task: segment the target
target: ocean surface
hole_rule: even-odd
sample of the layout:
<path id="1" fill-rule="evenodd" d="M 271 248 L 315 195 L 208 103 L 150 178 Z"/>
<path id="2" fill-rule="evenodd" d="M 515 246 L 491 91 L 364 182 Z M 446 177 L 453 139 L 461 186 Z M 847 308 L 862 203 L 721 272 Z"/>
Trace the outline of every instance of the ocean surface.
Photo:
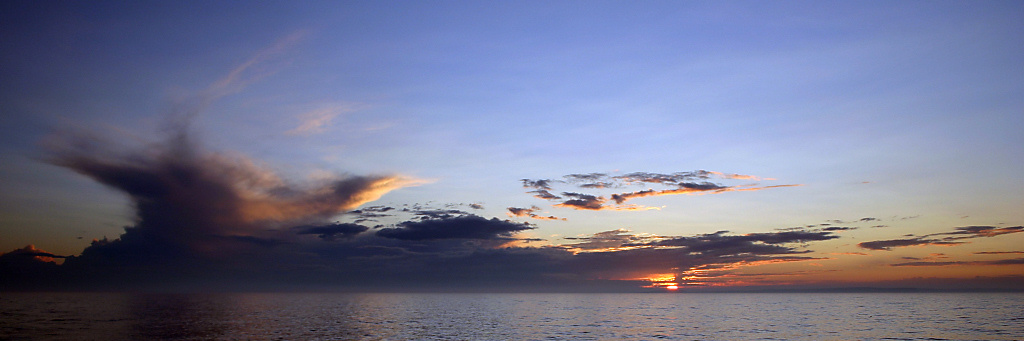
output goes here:
<path id="1" fill-rule="evenodd" d="M 0 339 L 10 340 L 628 340 L 1024 340 L 1024 293 L 709 293 L 583 294 L 395 294 L 307 293 L 152 294 L 82 293 L 0 293 Z"/>

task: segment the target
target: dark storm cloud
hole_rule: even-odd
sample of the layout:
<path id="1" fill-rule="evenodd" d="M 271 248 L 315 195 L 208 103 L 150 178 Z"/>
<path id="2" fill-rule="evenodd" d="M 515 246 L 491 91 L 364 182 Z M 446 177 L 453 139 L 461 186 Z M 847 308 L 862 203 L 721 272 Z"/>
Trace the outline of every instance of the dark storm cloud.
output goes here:
<path id="1" fill-rule="evenodd" d="M 298 231 L 297 234 L 316 234 L 320 239 L 331 241 L 336 240 L 339 238 L 350 238 L 369 229 L 368 227 L 361 225 L 349 223 L 336 223 L 332 224 L 315 226 L 305 226 L 295 227 Z"/>
<path id="2" fill-rule="evenodd" d="M 284 241 L 273 238 L 264 238 L 252 236 L 244 235 L 235 235 L 233 236 L 213 236 L 213 238 L 220 238 L 236 242 L 240 242 L 263 247 L 272 247 L 286 243 Z"/>
<path id="3" fill-rule="evenodd" d="M 124 281 L 135 281 L 144 286 L 158 286 L 168 282 L 227 276 L 238 271 L 262 272 L 270 271 L 285 259 L 292 259 L 302 254 L 293 243 L 298 237 L 289 227 L 306 226 L 298 232 L 314 233 L 326 239 L 350 236 L 350 231 L 341 226 L 323 226 L 330 217 L 349 211 L 394 189 L 415 184 L 413 180 L 395 176 L 354 176 L 340 177 L 306 185 L 289 183 L 256 162 L 238 155 L 206 151 L 190 138 L 184 126 L 177 126 L 168 140 L 136 149 L 123 148 L 127 143 L 80 135 L 50 140 L 51 153 L 47 162 L 66 168 L 126 194 L 135 212 L 134 223 L 117 239 L 96 240 L 78 256 L 68 257 L 60 269 L 69 282 L 89 286 L 103 287 Z M 366 212 L 380 212 L 386 209 L 372 209 Z"/>
<path id="4" fill-rule="evenodd" d="M 624 230 L 605 231 L 591 236 L 565 238 L 570 244 L 536 247 L 508 246 L 525 240 L 514 235 L 532 229 L 533 225 L 469 215 L 455 217 L 406 221 L 373 233 L 357 233 L 365 228 L 344 224 L 327 224 L 302 226 L 288 231 L 337 237 L 334 242 L 326 243 L 299 239 L 255 249 L 238 247 L 252 243 L 237 241 L 238 245 L 220 242 L 220 258 L 199 257 L 187 250 L 166 248 L 160 243 L 147 238 L 138 228 L 129 228 L 120 239 L 96 241 L 79 256 L 66 260 L 69 283 L 91 288 L 191 288 L 217 282 L 230 287 L 261 288 L 265 290 L 301 287 L 309 285 L 358 290 L 404 290 L 410 282 L 422 290 L 474 290 L 478 288 L 508 288 L 512 290 L 567 290 L 574 291 L 605 290 L 636 290 L 649 282 L 634 280 L 655 273 L 675 272 L 687 276 L 696 271 L 711 277 L 726 273 L 737 267 L 764 263 L 806 261 L 820 258 L 804 256 L 794 245 L 832 238 L 828 233 L 797 232 L 730 235 L 725 232 L 690 237 L 637 235 Z"/>
<path id="5" fill-rule="evenodd" d="M 45 290 L 61 283 L 63 279 L 60 275 L 61 268 L 54 262 L 52 258 L 65 258 L 37 248 L 33 244 L 28 246 L 5 253 L 0 253 L 0 290 L 6 289 L 15 290 Z"/>
<path id="6" fill-rule="evenodd" d="M 22 259 L 32 259 L 40 261 L 50 261 L 45 258 L 68 258 L 65 256 L 57 255 L 37 248 L 33 245 L 27 245 L 26 247 L 5 253 L 0 253 L 0 261 L 12 261 Z"/>
<path id="7" fill-rule="evenodd" d="M 354 176 L 339 178 L 308 187 L 290 185 L 271 172 L 242 157 L 203 151 L 183 130 L 175 133 L 165 144 L 153 145 L 144 150 L 119 152 L 112 142 L 107 143 L 94 139 L 80 138 L 65 142 L 54 150 L 51 162 L 74 171 L 127 194 L 136 210 L 137 228 L 148 237 L 181 246 L 204 248 L 210 236 L 250 235 L 270 226 L 319 221 L 344 212 L 392 190 L 410 184 L 408 180 L 393 176 Z"/>
<path id="8" fill-rule="evenodd" d="M 511 239 L 513 233 L 536 228 L 528 223 L 519 223 L 495 218 L 489 219 L 474 215 L 457 216 L 419 221 L 409 221 L 400 223 L 397 228 L 385 228 L 377 231 L 376 235 L 381 237 L 404 240 L 458 239 Z"/>

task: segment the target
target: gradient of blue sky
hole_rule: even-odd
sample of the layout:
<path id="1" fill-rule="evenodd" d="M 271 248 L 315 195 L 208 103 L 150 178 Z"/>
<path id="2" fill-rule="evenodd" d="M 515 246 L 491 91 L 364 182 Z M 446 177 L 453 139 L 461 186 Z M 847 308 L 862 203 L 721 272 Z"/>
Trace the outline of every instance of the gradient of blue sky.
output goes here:
<path id="1" fill-rule="evenodd" d="M 417 203 L 481 203 L 483 217 L 506 217 L 506 207 L 535 207 L 567 221 L 540 221 L 528 234 L 558 244 L 571 237 L 624 228 L 640 234 L 691 235 L 726 230 L 745 233 L 868 217 L 880 218 L 887 228 L 861 228 L 812 249 L 819 253 L 860 251 L 858 242 L 946 232 L 962 225 L 1010 226 L 1024 224 L 1024 45 L 1024 5 L 1018 2 L 514 2 L 247 2 L 4 3 L 0 63 L 0 187 L 0 251 L 31 245 L 59 254 L 77 254 L 94 238 L 119 236 L 134 215 L 125 196 L 68 170 L 44 162 L 47 141 L 66 131 L 90 130 L 132 146 L 159 139 L 169 114 L 180 114 L 183 108 L 198 108 L 192 126 L 209 149 L 243 154 L 299 182 L 332 173 L 398 174 L 428 181 L 423 185 L 394 190 L 375 203 L 394 206 Z M 762 176 L 761 186 L 799 184 L 803 186 L 709 195 L 637 198 L 629 202 L 663 209 L 637 212 L 581 211 L 555 207 L 526 193 L 519 179 L 556 179 L 571 173 L 679 172 L 699 169 Z M 1023 240 L 1018 233 L 960 246 L 963 259 L 975 251 L 1018 251 Z M 906 254 L 919 258 L 939 251 L 920 248 Z M 880 260 L 843 262 L 851 267 Z"/>

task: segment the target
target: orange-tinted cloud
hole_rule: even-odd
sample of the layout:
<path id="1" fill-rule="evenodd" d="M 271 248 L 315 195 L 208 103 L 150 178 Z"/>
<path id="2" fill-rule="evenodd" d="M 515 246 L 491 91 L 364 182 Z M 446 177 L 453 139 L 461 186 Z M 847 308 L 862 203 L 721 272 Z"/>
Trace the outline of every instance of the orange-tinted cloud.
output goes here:
<path id="1" fill-rule="evenodd" d="M 159 239 L 216 252 L 220 237 L 252 237 L 256 234 L 283 226 L 322 223 L 327 219 L 379 198 L 392 190 L 420 184 L 424 181 L 396 175 L 355 176 L 337 177 L 306 185 L 296 185 L 283 180 L 268 168 L 242 156 L 205 151 L 183 129 L 164 142 L 140 150 L 118 151 L 114 142 L 73 136 L 54 146 L 50 162 L 74 171 L 127 194 L 134 204 L 136 212 L 136 228 Z"/>
<path id="2" fill-rule="evenodd" d="M 284 133 L 288 135 L 295 135 L 306 136 L 321 133 L 325 131 L 327 126 L 338 116 L 343 113 L 355 110 L 354 106 L 349 104 L 336 104 L 310 111 L 300 115 L 300 124 L 296 127 Z"/>

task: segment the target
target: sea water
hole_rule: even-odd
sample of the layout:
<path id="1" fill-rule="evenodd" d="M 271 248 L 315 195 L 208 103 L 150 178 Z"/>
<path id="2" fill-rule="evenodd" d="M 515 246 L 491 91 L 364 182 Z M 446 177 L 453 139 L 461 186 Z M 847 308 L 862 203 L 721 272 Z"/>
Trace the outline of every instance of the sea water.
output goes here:
<path id="1" fill-rule="evenodd" d="M 0 293 L 0 339 L 10 340 L 628 340 L 1024 340 L 1024 293 L 693 293 L 601 294 L 411 294 L 293 293 L 141 294 L 101 293 Z"/>

